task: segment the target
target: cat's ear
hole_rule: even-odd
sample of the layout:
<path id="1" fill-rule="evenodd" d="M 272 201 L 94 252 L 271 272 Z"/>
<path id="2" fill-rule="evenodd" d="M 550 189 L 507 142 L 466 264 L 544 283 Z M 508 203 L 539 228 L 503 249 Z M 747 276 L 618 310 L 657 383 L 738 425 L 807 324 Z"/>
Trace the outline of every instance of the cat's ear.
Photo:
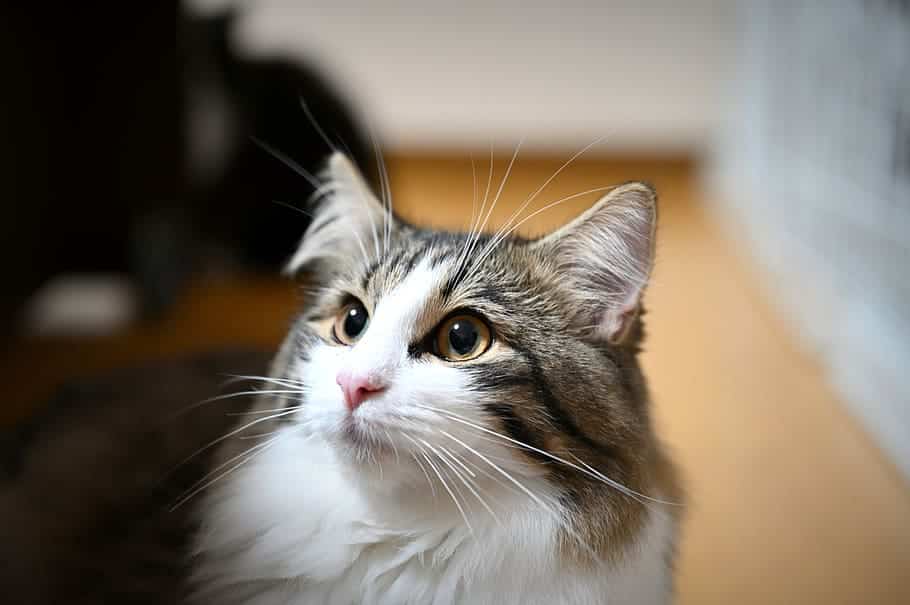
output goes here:
<path id="1" fill-rule="evenodd" d="M 592 328 L 594 333 L 612 343 L 622 342 L 638 314 L 642 295 L 649 278 L 653 263 L 657 209 L 655 189 L 643 183 L 628 183 L 613 189 L 574 221 L 538 241 L 535 245 L 547 247 L 546 252 L 554 259 L 560 279 L 566 284 L 568 294 L 576 299 L 579 325 Z"/>
<path id="2" fill-rule="evenodd" d="M 393 219 L 372 192 L 369 186 L 355 165 L 343 154 L 336 152 L 330 156 L 322 176 L 320 189 L 317 193 L 318 201 L 311 210 L 312 219 L 296 251 L 285 267 L 285 273 L 294 275 L 318 261 L 336 261 L 340 262 L 365 261 L 376 254 L 387 220 Z"/>

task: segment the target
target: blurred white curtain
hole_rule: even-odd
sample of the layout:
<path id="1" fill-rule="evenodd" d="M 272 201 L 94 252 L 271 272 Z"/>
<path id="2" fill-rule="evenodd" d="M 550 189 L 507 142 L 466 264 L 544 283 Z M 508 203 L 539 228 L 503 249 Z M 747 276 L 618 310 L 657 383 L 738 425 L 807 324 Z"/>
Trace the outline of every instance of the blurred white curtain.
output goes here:
<path id="1" fill-rule="evenodd" d="M 836 387 L 910 477 L 910 292 L 910 2 L 894 0 L 742 2 L 741 43 L 728 120 L 714 150 L 714 175 L 721 188 L 722 209 L 733 221 L 735 237 L 747 239 L 772 278 L 773 293 L 799 333 L 820 354 Z"/>

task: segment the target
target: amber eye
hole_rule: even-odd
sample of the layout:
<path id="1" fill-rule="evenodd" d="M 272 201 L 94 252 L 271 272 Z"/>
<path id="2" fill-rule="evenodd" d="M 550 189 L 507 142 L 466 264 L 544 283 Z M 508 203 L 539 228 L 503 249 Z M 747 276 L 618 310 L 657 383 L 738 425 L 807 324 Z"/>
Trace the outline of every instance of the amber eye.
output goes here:
<path id="1" fill-rule="evenodd" d="M 465 314 L 461 314 L 452 317 L 441 324 L 436 337 L 436 346 L 437 354 L 449 361 L 466 361 L 477 357 L 486 351 L 491 342 L 491 332 L 486 323 L 476 316 Z"/>
<path id="2" fill-rule="evenodd" d="M 352 345 L 357 342 L 367 328 L 369 321 L 369 316 L 363 304 L 359 301 L 352 301 L 343 307 L 343 308 L 336 318 L 333 327 L 333 334 L 337 340 L 343 344 Z"/>

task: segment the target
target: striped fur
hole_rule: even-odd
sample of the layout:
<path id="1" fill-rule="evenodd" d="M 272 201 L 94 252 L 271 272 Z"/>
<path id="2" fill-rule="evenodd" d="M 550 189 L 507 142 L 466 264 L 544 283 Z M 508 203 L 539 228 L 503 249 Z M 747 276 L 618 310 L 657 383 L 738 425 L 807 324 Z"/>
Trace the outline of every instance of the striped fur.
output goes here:
<path id="1" fill-rule="evenodd" d="M 314 220 L 287 269 L 307 281 L 314 289 L 273 366 L 273 378 L 298 391 L 292 398 L 262 398 L 259 410 L 286 410 L 268 423 L 267 437 L 226 443 L 220 456 L 226 461 L 237 459 L 254 443 L 263 447 L 208 496 L 202 509 L 196 584 L 199 600 L 226 603 L 664 603 L 671 598 L 671 563 L 680 497 L 672 468 L 652 431 L 647 390 L 637 357 L 642 336 L 641 297 L 652 264 L 656 206 L 654 191 L 637 182 L 616 188 L 574 222 L 539 240 L 425 230 L 397 219 L 372 196 L 348 160 L 336 154 L 331 161 Z M 435 330 L 448 316 L 467 311 L 484 319 L 494 333 L 491 347 L 476 359 L 460 363 L 442 360 L 433 349 Z M 351 413 L 334 378 L 342 369 L 375 374 L 387 388 Z M 345 303 L 359 299 L 370 314 L 369 326 L 355 346 L 342 346 L 332 336 L 333 320 Z"/>

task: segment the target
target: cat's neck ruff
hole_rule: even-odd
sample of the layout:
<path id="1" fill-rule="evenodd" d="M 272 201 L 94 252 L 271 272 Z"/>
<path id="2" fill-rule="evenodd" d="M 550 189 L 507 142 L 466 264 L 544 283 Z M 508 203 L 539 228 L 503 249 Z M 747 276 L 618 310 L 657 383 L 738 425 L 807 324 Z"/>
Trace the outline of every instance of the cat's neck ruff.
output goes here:
<path id="1" fill-rule="evenodd" d="M 671 570 L 667 567 L 676 524 L 667 513 L 652 505 L 638 537 L 613 561 L 581 567 L 559 559 L 560 516 L 565 510 L 549 512 L 506 489 L 484 493 L 500 502 L 495 516 L 475 506 L 469 515 L 470 529 L 447 493 L 412 493 L 410 498 L 397 498 L 392 491 L 365 489 L 348 464 L 340 462 L 331 447 L 317 436 L 306 436 L 286 426 L 280 440 L 225 479 L 204 501 L 204 523 L 196 546 L 200 560 L 196 579 L 201 601 L 225 603 L 322 603 L 386 605 L 463 603 L 496 605 L 546 603 L 665 603 L 669 599 Z M 545 481 L 535 483 L 522 479 L 522 484 L 550 502 Z"/>

